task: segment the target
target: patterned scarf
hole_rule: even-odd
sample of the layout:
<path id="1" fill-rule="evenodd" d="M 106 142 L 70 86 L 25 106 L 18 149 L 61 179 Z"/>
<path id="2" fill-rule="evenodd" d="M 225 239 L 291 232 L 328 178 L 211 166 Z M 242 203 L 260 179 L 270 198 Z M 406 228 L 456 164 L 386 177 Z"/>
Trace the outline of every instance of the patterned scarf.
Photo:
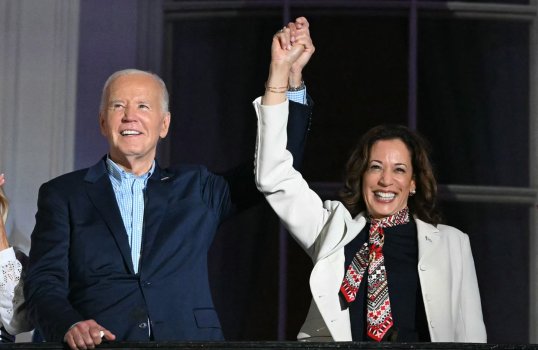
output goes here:
<path id="1" fill-rule="evenodd" d="M 369 218 L 371 223 L 369 234 L 369 242 L 364 243 L 354 257 L 346 272 L 340 290 L 347 302 L 350 303 L 354 301 L 365 271 L 368 267 L 367 310 L 367 335 L 377 341 L 381 341 L 393 324 L 388 288 L 388 284 L 382 248 L 384 243 L 384 232 L 382 228 L 405 224 L 410 221 L 408 208 L 407 207 L 392 215 L 381 219 Z"/>

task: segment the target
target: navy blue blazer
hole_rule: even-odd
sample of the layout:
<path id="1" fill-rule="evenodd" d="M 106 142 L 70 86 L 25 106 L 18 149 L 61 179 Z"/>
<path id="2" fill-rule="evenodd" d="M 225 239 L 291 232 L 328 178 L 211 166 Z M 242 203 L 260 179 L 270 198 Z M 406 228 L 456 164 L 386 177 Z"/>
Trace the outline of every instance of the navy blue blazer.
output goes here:
<path id="1" fill-rule="evenodd" d="M 31 317 L 47 341 L 61 341 L 71 325 L 82 320 L 93 319 L 116 335 L 117 340 L 150 340 L 148 320 L 151 320 L 152 339 L 160 341 L 171 340 L 222 340 L 223 336 L 211 295 L 208 277 L 207 254 L 219 224 L 239 209 L 247 207 L 263 199 L 254 186 L 252 163 L 225 174 L 214 174 L 202 166 L 186 165 L 163 170 L 157 165 L 146 186 L 143 238 L 139 272 L 134 274 L 127 235 L 103 159 L 93 166 L 58 177 L 42 185 L 39 192 L 36 224 L 31 239 L 30 263 L 25 285 L 25 295 Z M 301 158 L 311 114 L 310 107 L 290 103 L 289 149 L 297 159 Z"/>

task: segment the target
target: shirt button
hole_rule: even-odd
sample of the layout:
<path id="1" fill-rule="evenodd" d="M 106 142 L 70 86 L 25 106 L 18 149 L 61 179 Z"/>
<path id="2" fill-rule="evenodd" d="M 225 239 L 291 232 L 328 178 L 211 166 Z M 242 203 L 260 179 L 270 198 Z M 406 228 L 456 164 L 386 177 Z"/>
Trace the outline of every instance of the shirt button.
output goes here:
<path id="1" fill-rule="evenodd" d="M 430 326 L 431 328 L 435 328 L 435 323 L 432 321 L 430 321 Z"/>
<path id="2" fill-rule="evenodd" d="M 426 271 L 427 270 L 427 266 L 425 265 L 421 265 L 420 268 L 421 271 Z"/>
<path id="3" fill-rule="evenodd" d="M 432 300 L 432 296 L 430 294 L 426 294 L 426 299 L 428 302 Z"/>
<path id="4" fill-rule="evenodd" d="M 138 327 L 142 329 L 148 328 L 147 327 L 147 323 L 145 322 L 143 322 L 139 324 Z"/>

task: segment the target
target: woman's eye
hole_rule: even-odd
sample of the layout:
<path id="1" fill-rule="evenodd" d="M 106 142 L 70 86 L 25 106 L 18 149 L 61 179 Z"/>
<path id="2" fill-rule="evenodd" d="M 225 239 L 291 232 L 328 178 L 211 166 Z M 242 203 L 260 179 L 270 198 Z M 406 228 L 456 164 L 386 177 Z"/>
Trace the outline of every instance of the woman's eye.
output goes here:
<path id="1" fill-rule="evenodd" d="M 371 164 L 370 166 L 370 170 L 380 170 L 381 168 L 381 166 L 377 164 Z"/>
<path id="2" fill-rule="evenodd" d="M 406 169 L 404 168 L 396 168 L 395 172 L 396 171 L 398 173 L 405 173 L 406 171 Z"/>

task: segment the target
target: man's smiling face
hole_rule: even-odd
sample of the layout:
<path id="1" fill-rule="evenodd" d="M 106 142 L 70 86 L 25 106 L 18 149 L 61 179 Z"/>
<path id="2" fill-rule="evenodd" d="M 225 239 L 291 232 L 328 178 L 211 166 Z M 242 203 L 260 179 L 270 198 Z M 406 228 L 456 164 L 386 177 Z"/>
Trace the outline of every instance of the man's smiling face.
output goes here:
<path id="1" fill-rule="evenodd" d="M 107 90 L 106 104 L 100 114 L 100 123 L 101 133 L 108 139 L 110 156 L 114 161 L 129 168 L 128 164 L 134 161 L 153 162 L 156 154 L 157 144 L 160 138 L 164 138 L 168 132 L 170 120 L 170 113 L 163 110 L 162 88 L 155 78 L 148 74 L 136 73 L 120 76 L 110 83 Z"/>

